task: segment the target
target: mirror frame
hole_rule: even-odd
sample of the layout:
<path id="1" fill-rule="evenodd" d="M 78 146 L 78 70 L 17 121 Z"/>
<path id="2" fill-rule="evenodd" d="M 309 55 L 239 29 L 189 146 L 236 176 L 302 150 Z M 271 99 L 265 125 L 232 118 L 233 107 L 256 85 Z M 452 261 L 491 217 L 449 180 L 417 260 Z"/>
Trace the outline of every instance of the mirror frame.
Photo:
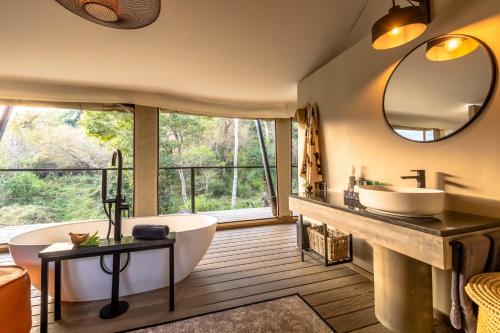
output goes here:
<path id="1" fill-rule="evenodd" d="M 464 34 L 444 34 L 429 39 L 419 44 L 410 50 L 398 63 L 388 78 L 384 89 L 382 101 L 382 111 L 385 122 L 391 131 L 392 133 L 405 140 L 416 143 L 435 143 L 450 138 L 459 133 L 479 118 L 488 104 L 494 92 L 497 80 L 497 63 L 496 58 L 491 48 L 483 41 L 473 36 Z M 445 37 L 447 36 L 454 36 L 471 38 L 478 42 L 482 46 L 484 47 L 488 54 L 490 60 L 492 75 L 489 90 L 479 111 L 468 121 L 452 133 L 450 135 L 431 141 L 419 141 L 410 139 L 403 136 L 396 132 L 390 123 L 386 115 L 385 100 L 389 83 L 394 74 L 407 57 L 420 47 L 436 39 Z"/>

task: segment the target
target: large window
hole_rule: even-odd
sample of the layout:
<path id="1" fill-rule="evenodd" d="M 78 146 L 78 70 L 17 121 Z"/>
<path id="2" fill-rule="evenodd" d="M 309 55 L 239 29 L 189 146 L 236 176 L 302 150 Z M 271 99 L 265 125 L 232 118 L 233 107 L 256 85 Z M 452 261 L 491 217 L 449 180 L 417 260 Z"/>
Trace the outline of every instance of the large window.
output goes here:
<path id="1" fill-rule="evenodd" d="M 126 170 L 124 174 L 124 190 L 127 201 L 132 203 L 133 187 L 133 114 L 121 112 L 87 111 L 49 108 L 15 107 L 0 106 L 0 227 L 19 225 L 105 218 L 101 201 L 101 177 L 102 169 L 109 168 L 109 187 L 113 189 L 116 173 L 110 165 L 112 151 L 118 148 L 122 149 Z"/>
<path id="2" fill-rule="evenodd" d="M 159 119 L 159 158 L 160 162 L 159 179 L 159 214 L 167 214 L 189 212 L 206 212 L 219 218 L 220 222 L 257 218 L 272 217 L 273 195 L 276 184 L 275 151 L 275 126 L 274 121 L 223 118 L 187 115 L 161 112 Z M 266 152 L 271 177 L 266 177 L 262 151 Z"/>

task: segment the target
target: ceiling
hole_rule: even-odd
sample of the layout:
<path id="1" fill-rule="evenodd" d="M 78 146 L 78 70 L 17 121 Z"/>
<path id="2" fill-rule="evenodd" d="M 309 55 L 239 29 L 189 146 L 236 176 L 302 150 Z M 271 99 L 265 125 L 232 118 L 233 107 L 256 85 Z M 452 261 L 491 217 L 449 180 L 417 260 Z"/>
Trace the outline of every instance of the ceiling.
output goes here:
<path id="1" fill-rule="evenodd" d="M 145 28 L 134 30 L 117 30 L 91 23 L 71 13 L 53 0 L 25 0 L 21 1 L 0 1 L 0 37 L 4 46 L 1 51 L 0 80 L 26 80 L 92 87 L 115 88 L 168 94 L 194 99 L 209 99 L 222 101 L 265 102 L 296 102 L 296 83 L 348 47 L 368 35 L 372 23 L 386 12 L 390 5 L 390 1 L 382 7 L 380 0 L 203 0 L 163 0 L 161 14 L 155 23 Z"/>

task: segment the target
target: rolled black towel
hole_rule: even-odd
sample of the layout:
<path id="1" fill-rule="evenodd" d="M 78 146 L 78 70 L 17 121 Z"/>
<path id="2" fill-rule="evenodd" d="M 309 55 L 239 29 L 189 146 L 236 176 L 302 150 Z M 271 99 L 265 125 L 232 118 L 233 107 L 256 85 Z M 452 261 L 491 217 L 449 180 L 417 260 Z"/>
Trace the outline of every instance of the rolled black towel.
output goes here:
<path id="1" fill-rule="evenodd" d="M 132 236 L 137 239 L 151 240 L 155 240 L 164 239 L 168 237 L 169 231 L 169 227 L 165 225 L 158 225 L 142 224 L 134 225 L 132 232 Z"/>

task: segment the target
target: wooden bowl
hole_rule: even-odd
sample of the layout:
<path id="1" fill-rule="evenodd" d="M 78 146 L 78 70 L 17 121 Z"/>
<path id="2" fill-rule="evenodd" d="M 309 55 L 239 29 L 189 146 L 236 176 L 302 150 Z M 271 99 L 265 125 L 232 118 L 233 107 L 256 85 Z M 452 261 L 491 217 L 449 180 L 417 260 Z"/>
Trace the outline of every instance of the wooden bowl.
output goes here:
<path id="1" fill-rule="evenodd" d="M 89 236 L 89 233 L 82 234 L 74 233 L 70 232 L 69 234 L 71 238 L 71 242 L 75 245 L 78 246 L 82 244 Z"/>

